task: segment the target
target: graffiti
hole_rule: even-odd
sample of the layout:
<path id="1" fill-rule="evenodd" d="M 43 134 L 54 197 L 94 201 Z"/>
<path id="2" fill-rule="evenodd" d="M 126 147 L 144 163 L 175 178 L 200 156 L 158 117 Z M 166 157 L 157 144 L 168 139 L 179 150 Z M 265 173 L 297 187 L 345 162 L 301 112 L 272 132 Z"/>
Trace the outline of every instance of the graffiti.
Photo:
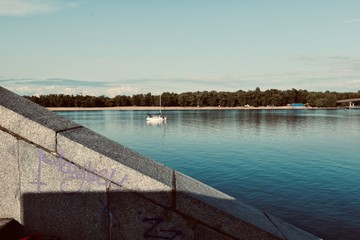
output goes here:
<path id="1" fill-rule="evenodd" d="M 37 176 L 37 181 L 35 182 L 29 182 L 32 184 L 36 184 L 37 186 L 37 192 L 39 193 L 41 190 L 41 185 L 47 186 L 46 185 L 48 184 L 44 182 L 41 182 L 41 162 L 39 161 L 41 161 L 39 158 L 37 173 L 38 171 Z"/>
<path id="2" fill-rule="evenodd" d="M 86 169 L 75 165 L 63 159 L 63 153 L 64 152 L 60 151 L 60 157 L 55 159 L 55 161 L 51 161 L 45 157 L 45 153 L 43 150 L 39 150 L 38 166 L 37 173 L 37 180 L 29 183 L 36 184 L 38 194 L 41 190 L 41 186 L 45 186 L 48 184 L 41 181 L 41 175 L 42 163 L 49 166 L 55 166 L 60 173 L 64 176 L 60 184 L 60 187 L 63 192 L 67 191 L 67 187 L 72 191 L 74 191 L 73 185 L 78 186 L 76 191 L 80 191 L 85 183 L 92 185 L 104 186 L 108 186 L 110 182 L 114 182 L 121 187 L 127 180 L 128 176 L 126 173 L 119 183 L 113 180 L 116 174 L 116 170 L 111 168 L 111 172 L 106 168 L 99 170 L 97 170 L 91 166 L 90 160 Z M 102 179 L 104 178 L 99 176 L 106 176 L 109 175 L 108 179 Z"/>
<path id="3" fill-rule="evenodd" d="M 164 220 L 161 218 L 145 218 L 144 217 L 143 222 L 154 222 L 154 223 L 143 235 L 144 238 L 146 239 L 151 238 L 162 239 L 166 239 L 170 240 L 175 239 L 175 237 L 182 235 L 182 231 L 176 230 L 169 230 L 159 229 L 159 232 L 164 233 L 168 233 L 173 234 L 173 235 L 169 237 L 167 236 L 161 236 L 152 234 L 151 231 L 158 227 Z M 170 234 L 166 234 L 164 235 L 168 235 Z"/>

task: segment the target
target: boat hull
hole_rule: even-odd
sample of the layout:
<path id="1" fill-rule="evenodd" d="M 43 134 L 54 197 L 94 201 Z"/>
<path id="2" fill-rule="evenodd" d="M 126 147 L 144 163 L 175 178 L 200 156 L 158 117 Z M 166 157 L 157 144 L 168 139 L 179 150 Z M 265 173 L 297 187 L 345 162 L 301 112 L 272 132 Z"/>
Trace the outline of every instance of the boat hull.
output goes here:
<path id="1" fill-rule="evenodd" d="M 153 122 L 166 121 L 167 117 L 163 116 L 148 116 L 146 119 L 146 121 Z"/>

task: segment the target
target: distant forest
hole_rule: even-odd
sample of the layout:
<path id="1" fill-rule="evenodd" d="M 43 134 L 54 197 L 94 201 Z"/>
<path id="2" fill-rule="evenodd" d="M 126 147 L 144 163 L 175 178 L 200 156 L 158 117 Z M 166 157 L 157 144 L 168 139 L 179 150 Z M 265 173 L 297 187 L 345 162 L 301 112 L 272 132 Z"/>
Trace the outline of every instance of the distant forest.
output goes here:
<path id="1" fill-rule="evenodd" d="M 169 106 L 197 107 L 214 106 L 231 107 L 248 105 L 256 107 L 259 106 L 284 106 L 293 103 L 303 103 L 313 107 L 335 107 L 337 100 L 356 98 L 360 98 L 360 91 L 356 92 L 310 92 L 306 90 L 298 90 L 294 89 L 288 90 L 281 90 L 273 89 L 262 91 L 258 88 L 254 90 L 245 91 L 241 90 L 235 92 L 215 91 L 204 91 L 177 93 L 164 92 L 161 96 L 162 106 L 168 107 Z M 159 95 L 148 94 L 138 94 L 131 96 L 119 95 L 112 98 L 104 96 L 92 96 L 55 94 L 35 96 L 24 96 L 27 98 L 45 107 L 104 107 L 127 106 L 159 106 Z"/>

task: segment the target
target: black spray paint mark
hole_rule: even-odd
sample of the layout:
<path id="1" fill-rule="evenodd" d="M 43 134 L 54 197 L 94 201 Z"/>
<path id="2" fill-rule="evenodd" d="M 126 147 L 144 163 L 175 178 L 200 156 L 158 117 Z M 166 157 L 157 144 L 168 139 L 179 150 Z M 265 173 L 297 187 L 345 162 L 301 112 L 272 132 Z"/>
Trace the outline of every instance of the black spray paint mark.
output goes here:
<path id="1" fill-rule="evenodd" d="M 144 217 L 143 222 L 149 222 L 151 221 L 155 223 L 143 234 L 143 237 L 146 239 L 151 238 L 162 239 L 166 239 L 170 240 L 175 239 L 175 237 L 182 235 L 182 231 L 176 230 L 168 230 L 160 229 L 160 232 L 167 233 L 172 233 L 174 234 L 170 237 L 156 235 L 152 235 L 150 232 L 154 229 L 164 221 L 162 218 L 145 218 Z"/>

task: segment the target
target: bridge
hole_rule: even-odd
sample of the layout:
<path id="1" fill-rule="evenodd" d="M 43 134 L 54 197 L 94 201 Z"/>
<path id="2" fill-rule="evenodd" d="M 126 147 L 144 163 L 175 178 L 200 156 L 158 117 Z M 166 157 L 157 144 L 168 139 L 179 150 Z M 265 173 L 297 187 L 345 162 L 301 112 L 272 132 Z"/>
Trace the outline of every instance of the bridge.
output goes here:
<path id="1" fill-rule="evenodd" d="M 354 106 L 354 102 L 360 101 L 360 98 L 356 98 L 352 99 L 348 99 L 342 100 L 338 100 L 337 103 L 340 103 L 349 102 L 349 108 L 354 108 L 355 104 Z"/>

